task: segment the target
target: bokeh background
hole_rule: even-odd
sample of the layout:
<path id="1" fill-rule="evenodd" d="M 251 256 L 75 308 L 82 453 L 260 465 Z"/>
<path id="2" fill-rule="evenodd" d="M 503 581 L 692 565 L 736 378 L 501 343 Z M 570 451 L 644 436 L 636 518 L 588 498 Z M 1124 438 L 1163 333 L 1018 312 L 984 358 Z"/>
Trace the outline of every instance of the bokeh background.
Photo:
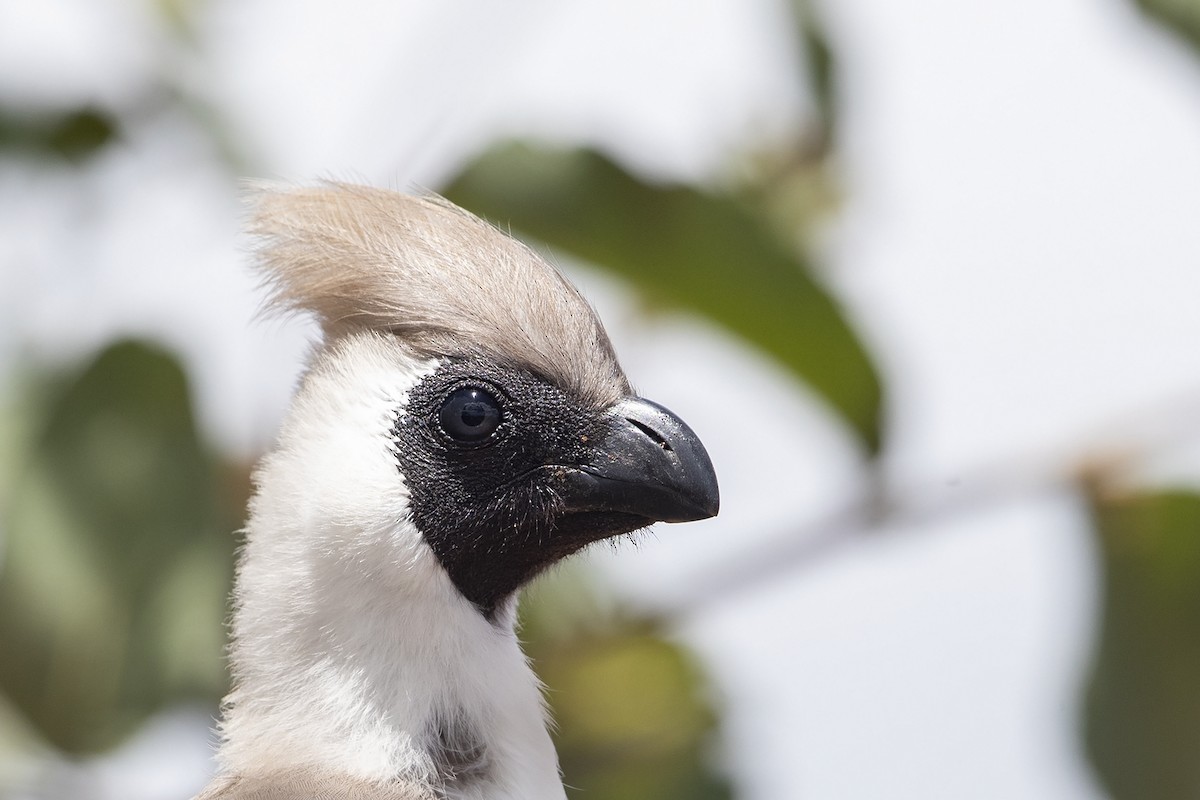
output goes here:
<path id="1" fill-rule="evenodd" d="M 223 628 L 232 557 L 255 458 L 269 445 L 316 330 L 303 320 L 255 321 L 262 294 L 249 275 L 239 229 L 241 178 L 340 179 L 440 191 L 549 252 L 594 298 L 639 389 L 687 418 L 708 445 L 722 481 L 722 516 L 603 548 L 539 581 L 523 602 L 524 634 L 557 716 L 564 772 L 574 798 L 1186 800 L 1200 797 L 1200 9 L 1196 0 L 913 0 L 518 0 L 344 0 L 0 0 L 0 797 L 16 800 L 187 799 L 212 773 L 212 718 L 225 686 Z"/>

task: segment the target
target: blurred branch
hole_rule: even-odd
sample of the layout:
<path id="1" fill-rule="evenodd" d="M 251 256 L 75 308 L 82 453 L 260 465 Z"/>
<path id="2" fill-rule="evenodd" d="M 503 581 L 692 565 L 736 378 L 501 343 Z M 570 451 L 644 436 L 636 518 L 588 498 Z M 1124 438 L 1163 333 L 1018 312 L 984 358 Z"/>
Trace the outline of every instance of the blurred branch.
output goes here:
<path id="1" fill-rule="evenodd" d="M 695 578 L 688 593 L 664 610 L 665 617 L 679 620 L 707 612 L 711 606 L 815 566 L 847 546 L 888 529 L 921 530 L 928 525 L 1036 494 L 1074 487 L 1084 487 L 1093 498 L 1119 498 L 1130 492 L 1137 467 L 1170 448 L 1200 439 L 1200 387 L 1175 398 L 1115 417 L 1099 427 L 1100 435 L 1075 437 L 1068 442 L 1041 451 L 1021 453 L 962 471 L 953 476 L 889 486 L 881 476 L 868 481 L 868 489 L 856 499 L 824 513 L 811 522 L 734 557 L 723 558 L 721 567 Z"/>

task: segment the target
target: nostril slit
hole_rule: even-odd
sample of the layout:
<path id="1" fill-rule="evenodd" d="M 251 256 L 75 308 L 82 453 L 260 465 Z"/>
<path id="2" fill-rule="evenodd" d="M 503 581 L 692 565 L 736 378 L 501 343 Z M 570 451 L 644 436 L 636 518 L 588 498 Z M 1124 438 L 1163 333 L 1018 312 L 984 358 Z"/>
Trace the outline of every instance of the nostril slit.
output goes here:
<path id="1" fill-rule="evenodd" d="M 648 437 L 654 441 L 663 449 L 667 451 L 672 451 L 672 447 L 663 437 L 650 427 L 634 419 L 626 417 L 627 421 L 636 427 Z"/>

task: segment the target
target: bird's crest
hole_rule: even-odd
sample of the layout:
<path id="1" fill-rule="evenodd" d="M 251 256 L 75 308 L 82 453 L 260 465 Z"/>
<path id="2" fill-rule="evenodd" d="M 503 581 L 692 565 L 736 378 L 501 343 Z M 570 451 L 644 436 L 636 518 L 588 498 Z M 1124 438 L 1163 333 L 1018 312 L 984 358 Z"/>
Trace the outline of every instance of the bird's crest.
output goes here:
<path id="1" fill-rule="evenodd" d="M 332 183 L 310 188 L 258 189 L 253 194 L 249 230 L 258 240 L 258 264 L 272 292 L 271 303 L 275 309 L 314 312 L 328 338 L 363 329 L 395 334 L 425 356 L 459 356 L 485 354 L 521 365 L 598 406 L 607 406 L 629 392 L 629 385 L 597 315 L 580 293 L 551 265 L 519 241 L 442 198 L 432 195 L 412 196 L 369 187 Z"/>

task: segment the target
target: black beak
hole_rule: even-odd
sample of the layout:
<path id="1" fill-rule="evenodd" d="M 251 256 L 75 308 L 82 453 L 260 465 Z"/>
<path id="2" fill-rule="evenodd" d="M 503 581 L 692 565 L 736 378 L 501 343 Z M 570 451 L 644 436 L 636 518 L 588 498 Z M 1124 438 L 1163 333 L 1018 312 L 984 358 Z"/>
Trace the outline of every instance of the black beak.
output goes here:
<path id="1" fill-rule="evenodd" d="M 651 521 L 682 522 L 710 518 L 719 512 L 719 494 L 716 476 L 709 456 L 695 433 L 678 417 L 662 406 L 641 398 L 628 398 L 610 409 L 608 430 L 601 441 L 592 443 L 592 455 L 586 463 L 575 465 L 568 469 L 562 498 L 568 511 L 629 513 Z"/>

